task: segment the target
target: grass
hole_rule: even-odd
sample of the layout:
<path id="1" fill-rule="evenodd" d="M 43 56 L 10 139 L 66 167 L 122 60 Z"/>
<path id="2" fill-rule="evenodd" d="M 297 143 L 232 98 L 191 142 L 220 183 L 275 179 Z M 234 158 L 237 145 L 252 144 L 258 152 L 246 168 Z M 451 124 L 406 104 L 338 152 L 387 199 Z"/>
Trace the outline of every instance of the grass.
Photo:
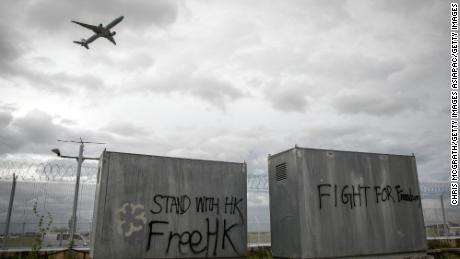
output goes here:
<path id="1" fill-rule="evenodd" d="M 267 248 L 257 248 L 249 251 L 247 258 L 250 259 L 266 259 L 273 258 L 272 256 L 271 249 Z"/>
<path id="2" fill-rule="evenodd" d="M 428 249 L 450 248 L 460 248 L 460 239 L 454 239 L 450 240 L 429 240 L 427 241 L 428 247 Z"/>
<path id="3" fill-rule="evenodd" d="M 459 259 L 460 257 L 460 255 L 458 253 L 456 254 L 448 252 L 440 252 L 442 253 L 430 254 L 436 259 Z"/>

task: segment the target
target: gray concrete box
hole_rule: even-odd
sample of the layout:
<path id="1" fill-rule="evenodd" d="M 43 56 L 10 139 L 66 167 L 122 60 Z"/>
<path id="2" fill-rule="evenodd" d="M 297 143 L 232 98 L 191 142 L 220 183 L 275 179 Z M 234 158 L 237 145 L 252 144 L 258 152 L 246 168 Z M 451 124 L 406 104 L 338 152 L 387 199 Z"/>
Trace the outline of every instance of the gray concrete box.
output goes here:
<path id="1" fill-rule="evenodd" d="M 269 157 L 269 179 L 272 252 L 275 257 L 288 258 L 351 258 L 361 257 L 375 258 L 424 255 L 427 247 L 418 181 L 415 157 L 409 156 L 312 149 L 297 147 Z"/>
<path id="2" fill-rule="evenodd" d="M 110 152 L 105 151 L 102 155 L 99 167 L 91 241 L 91 254 L 94 259 L 111 258 L 239 258 L 246 256 L 247 240 L 246 165 L 242 163 L 221 162 Z"/>

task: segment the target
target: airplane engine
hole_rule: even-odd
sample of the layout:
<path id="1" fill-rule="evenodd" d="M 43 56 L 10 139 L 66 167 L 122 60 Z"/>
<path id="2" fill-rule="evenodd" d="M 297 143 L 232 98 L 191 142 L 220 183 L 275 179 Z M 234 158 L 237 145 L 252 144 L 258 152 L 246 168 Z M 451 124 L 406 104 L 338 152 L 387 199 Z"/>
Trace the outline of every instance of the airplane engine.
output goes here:
<path id="1" fill-rule="evenodd" d="M 116 34 L 116 32 L 114 30 L 112 33 L 111 31 L 111 36 L 117 35 Z"/>

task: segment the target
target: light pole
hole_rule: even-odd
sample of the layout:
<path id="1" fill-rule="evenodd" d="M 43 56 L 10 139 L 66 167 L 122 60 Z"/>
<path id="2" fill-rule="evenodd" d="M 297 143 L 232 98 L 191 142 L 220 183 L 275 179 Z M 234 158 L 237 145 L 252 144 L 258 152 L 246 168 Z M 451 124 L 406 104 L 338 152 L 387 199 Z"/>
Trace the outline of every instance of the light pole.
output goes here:
<path id="1" fill-rule="evenodd" d="M 71 142 L 80 144 L 79 153 L 78 157 L 72 156 L 63 156 L 57 148 L 50 150 L 54 153 L 59 157 L 64 158 L 69 158 L 77 160 L 77 171 L 75 188 L 74 195 L 73 208 L 71 220 L 70 233 L 70 244 L 73 245 L 75 230 L 76 232 L 76 224 L 77 220 L 76 215 L 78 199 L 80 182 L 81 168 L 84 160 L 99 160 L 99 158 L 85 157 L 83 156 L 84 148 L 84 143 L 100 144 L 104 144 L 106 143 L 88 142 L 83 141 L 80 137 L 80 141 L 69 141 L 57 140 L 63 142 Z"/>

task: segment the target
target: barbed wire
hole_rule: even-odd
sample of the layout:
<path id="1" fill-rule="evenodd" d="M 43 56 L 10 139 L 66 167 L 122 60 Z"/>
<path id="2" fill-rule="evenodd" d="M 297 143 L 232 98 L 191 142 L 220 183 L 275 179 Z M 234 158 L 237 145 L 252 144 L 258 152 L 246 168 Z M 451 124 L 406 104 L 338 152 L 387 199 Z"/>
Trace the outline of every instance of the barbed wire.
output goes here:
<path id="1" fill-rule="evenodd" d="M 17 176 L 19 181 L 56 181 L 60 182 L 73 181 L 76 175 L 77 165 L 73 165 L 57 162 L 26 162 L 6 160 L 0 160 L 0 181 L 11 180 L 13 179 L 13 174 Z M 85 164 L 82 166 L 81 177 L 81 181 L 85 183 L 96 183 L 97 166 L 93 164 Z"/>
<path id="2" fill-rule="evenodd" d="M 421 182 L 420 185 L 420 191 L 422 195 L 429 196 L 438 196 L 442 194 L 449 194 L 450 192 L 450 184 L 447 182 Z"/>
<path id="3" fill-rule="evenodd" d="M 67 182 L 74 181 L 77 169 L 77 165 L 72 165 L 55 161 L 49 162 L 40 162 L 1 160 L 0 163 L 0 181 L 12 180 L 14 174 L 18 176 L 18 180 L 27 181 L 36 181 Z M 449 193 L 449 183 L 445 182 L 420 182 L 420 192 L 426 196 L 438 196 L 444 193 Z M 269 181 L 267 175 L 257 174 L 259 175 L 249 174 L 247 180 L 248 191 L 257 192 L 268 192 Z M 87 163 L 82 165 L 81 180 L 82 183 L 96 183 L 97 169 L 97 165 L 93 163 Z"/>
<path id="4" fill-rule="evenodd" d="M 265 175 L 248 175 L 247 178 L 247 185 L 249 190 L 255 192 L 268 192 L 268 177 Z"/>

